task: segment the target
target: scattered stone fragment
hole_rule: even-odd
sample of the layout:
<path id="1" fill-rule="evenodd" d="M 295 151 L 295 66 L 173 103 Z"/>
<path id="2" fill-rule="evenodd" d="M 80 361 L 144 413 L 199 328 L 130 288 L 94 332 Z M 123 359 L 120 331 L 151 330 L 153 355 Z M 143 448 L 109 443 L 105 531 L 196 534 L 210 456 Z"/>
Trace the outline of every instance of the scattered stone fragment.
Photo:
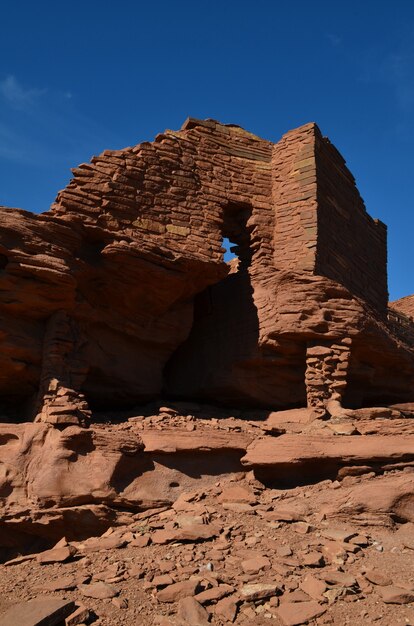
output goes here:
<path id="1" fill-rule="evenodd" d="M 51 626 L 60 625 L 64 619 L 72 613 L 75 607 L 75 602 L 61 598 L 39 597 L 25 602 L 20 602 L 12 606 L 4 613 L 0 617 L 0 626 Z"/>
<path id="2" fill-rule="evenodd" d="M 344 593 L 344 588 L 342 587 L 333 587 L 329 589 L 324 593 L 324 596 L 328 601 L 329 604 L 334 604 L 338 599 L 342 599 L 345 594 Z"/>
<path id="3" fill-rule="evenodd" d="M 357 583 L 362 593 L 367 594 L 371 594 L 373 591 L 373 585 L 369 583 L 365 577 L 361 575 L 357 575 L 356 578 Z"/>
<path id="4" fill-rule="evenodd" d="M 354 435 L 358 433 L 358 431 L 354 423 L 347 421 L 349 422 L 328 422 L 327 425 L 328 428 L 338 435 Z"/>
<path id="5" fill-rule="evenodd" d="M 311 552 L 309 553 L 301 554 L 301 559 L 302 563 L 304 566 L 313 567 L 320 567 L 324 565 L 324 559 L 322 554 L 318 552 Z"/>
<path id="6" fill-rule="evenodd" d="M 392 585 L 393 583 L 392 579 L 386 574 L 378 570 L 366 570 L 364 574 L 365 578 L 370 582 L 378 586 L 385 586 Z"/>
<path id="7" fill-rule="evenodd" d="M 383 601 L 388 604 L 406 604 L 414 602 L 414 591 L 412 591 L 395 586 L 389 586 L 385 587 L 380 587 L 379 592 Z"/>
<path id="8" fill-rule="evenodd" d="M 329 562 L 339 565 L 343 565 L 347 559 L 347 552 L 344 547 L 344 544 L 336 542 L 330 541 L 326 541 L 322 547 L 322 550 L 325 557 Z"/>
<path id="9" fill-rule="evenodd" d="M 31 554 L 29 555 L 23 555 L 7 561 L 2 565 L 7 566 L 19 565 L 25 562 L 36 559 L 37 555 L 35 554 Z"/>
<path id="10" fill-rule="evenodd" d="M 102 599 L 113 598 L 119 594 L 119 590 L 114 586 L 104 582 L 100 581 L 100 582 L 93 583 L 86 585 L 80 585 L 79 588 L 80 592 L 85 596 L 97 599 Z"/>
<path id="11" fill-rule="evenodd" d="M 327 588 L 326 583 L 310 575 L 307 575 L 299 584 L 301 589 L 310 597 L 315 600 L 323 600 L 323 595 Z"/>
<path id="12" fill-rule="evenodd" d="M 257 600 L 271 597 L 280 594 L 281 590 L 279 586 L 275 584 L 257 583 L 251 583 L 243 586 L 240 590 L 240 597 L 245 601 L 253 601 Z"/>
<path id="13" fill-rule="evenodd" d="M 162 602 L 170 603 L 189 596 L 194 596 L 198 587 L 199 583 L 199 579 L 191 579 L 179 582 L 169 585 L 157 593 L 157 599 Z"/>
<path id="14" fill-rule="evenodd" d="M 298 533 L 304 535 L 310 532 L 311 531 L 311 527 L 308 523 L 300 521 L 293 524 L 292 523 L 292 528 Z"/>
<path id="15" fill-rule="evenodd" d="M 255 611 L 252 607 L 248 606 L 249 607 L 243 607 L 241 611 L 244 617 L 248 618 L 250 621 L 247 623 L 252 624 L 253 624 L 257 617 L 257 615 Z"/>
<path id="16" fill-rule="evenodd" d="M 268 558 L 264 557 L 259 557 L 250 559 L 241 562 L 241 566 L 243 571 L 248 574 L 253 574 L 257 573 L 262 570 L 270 568 L 271 564 Z"/>
<path id="17" fill-rule="evenodd" d="M 350 541 L 353 537 L 357 536 L 357 533 L 347 530 L 335 529 L 331 528 L 327 528 L 320 531 L 321 536 L 328 539 L 335 541 L 344 542 Z"/>
<path id="18" fill-rule="evenodd" d="M 290 508 L 286 506 L 269 511 L 265 512 L 259 513 L 263 518 L 270 521 L 291 522 L 295 522 L 302 523 L 303 517 L 295 508 Z"/>
<path id="19" fill-rule="evenodd" d="M 120 609 L 127 609 L 129 605 L 128 600 L 125 598 L 113 597 L 111 601 L 113 605 Z"/>
<path id="20" fill-rule="evenodd" d="M 162 574 L 164 575 L 155 576 L 152 580 L 151 582 L 154 587 L 161 588 L 174 583 L 174 579 L 168 574 Z"/>
<path id="21" fill-rule="evenodd" d="M 111 536 L 104 537 L 94 538 L 84 543 L 82 548 L 83 552 L 95 552 L 103 550 L 109 550 L 122 548 L 127 545 L 127 541 L 124 539 L 116 535 L 109 535 Z"/>
<path id="22" fill-rule="evenodd" d="M 226 584 L 219 584 L 218 586 L 210 588 L 195 595 L 195 599 L 202 604 L 209 603 L 213 601 L 219 600 L 228 595 L 234 592 L 234 587 L 230 585 Z"/>
<path id="23" fill-rule="evenodd" d="M 323 570 L 320 575 L 323 580 L 329 584 L 340 585 L 346 587 L 351 587 L 357 584 L 355 577 L 350 574 L 343 572 L 337 571 L 333 571 Z"/>
<path id="24" fill-rule="evenodd" d="M 233 597 L 227 597 L 218 601 L 214 608 L 214 614 L 223 619 L 228 621 L 232 623 L 236 619 L 237 611 L 237 604 Z"/>
<path id="25" fill-rule="evenodd" d="M 78 602 L 77 601 L 78 608 L 65 619 L 65 626 L 77 626 L 87 622 L 90 616 L 90 610 L 86 607 Z"/>
<path id="26" fill-rule="evenodd" d="M 50 550 L 45 551 L 37 555 L 36 559 L 39 563 L 44 564 L 50 564 L 55 563 L 64 562 L 68 560 L 77 553 L 77 549 L 73 546 L 65 546 L 67 547 L 54 548 Z"/>
<path id="27" fill-rule="evenodd" d="M 288 557 L 292 555 L 293 553 L 291 548 L 289 547 L 291 546 L 283 545 L 278 547 L 277 546 L 276 551 L 277 555 L 281 557 Z"/>
<path id="28" fill-rule="evenodd" d="M 280 598 L 280 603 L 284 603 L 289 602 L 289 603 L 300 602 L 305 602 L 311 599 L 307 593 L 300 589 L 297 589 L 292 591 L 284 593 Z"/>
<path id="29" fill-rule="evenodd" d="M 276 610 L 277 615 L 284 626 L 298 626 L 318 617 L 325 613 L 327 608 L 314 601 L 308 601 L 310 602 L 288 603 L 281 604 Z"/>
<path id="30" fill-rule="evenodd" d="M 162 615 L 156 615 L 154 616 L 154 620 L 153 622 L 154 626 L 176 626 L 176 622 L 175 619 L 171 619 L 166 616 Z"/>
<path id="31" fill-rule="evenodd" d="M 68 590 L 75 589 L 78 584 L 85 582 L 85 580 L 80 581 L 80 580 L 77 581 L 74 576 L 63 576 L 56 579 L 50 581 L 46 581 L 37 587 L 39 590 L 46 591 L 53 591 Z"/>
<path id="32" fill-rule="evenodd" d="M 203 524 L 195 524 L 189 527 L 170 530 L 161 530 L 154 532 L 151 538 L 154 544 L 164 544 L 174 542 L 193 542 L 209 540 L 219 535 L 219 529 L 212 524 L 205 525 Z"/>
<path id="33" fill-rule="evenodd" d="M 253 504 L 256 502 L 257 498 L 251 490 L 241 486 L 235 485 L 233 486 L 226 487 L 218 497 L 218 501 L 224 503 L 224 502 Z"/>
<path id="34" fill-rule="evenodd" d="M 369 545 L 369 541 L 367 537 L 363 535 L 358 534 L 358 535 L 352 537 L 349 539 L 349 543 L 357 545 L 361 547 L 365 547 Z"/>
<path id="35" fill-rule="evenodd" d="M 190 626 L 208 626 L 209 622 L 209 616 L 206 610 L 194 597 L 186 597 L 179 600 L 178 605 L 178 617 L 184 621 L 184 623 Z"/>
<path id="36" fill-rule="evenodd" d="M 132 547 L 136 547 L 141 548 L 147 547 L 151 543 L 151 539 L 149 535 L 142 535 L 140 536 L 135 538 L 128 544 Z"/>
<path id="37" fill-rule="evenodd" d="M 224 502 L 222 506 L 223 506 L 223 509 L 235 512 L 236 513 L 246 513 L 255 514 L 256 512 L 254 508 L 251 505 L 247 503 L 229 502 Z"/>

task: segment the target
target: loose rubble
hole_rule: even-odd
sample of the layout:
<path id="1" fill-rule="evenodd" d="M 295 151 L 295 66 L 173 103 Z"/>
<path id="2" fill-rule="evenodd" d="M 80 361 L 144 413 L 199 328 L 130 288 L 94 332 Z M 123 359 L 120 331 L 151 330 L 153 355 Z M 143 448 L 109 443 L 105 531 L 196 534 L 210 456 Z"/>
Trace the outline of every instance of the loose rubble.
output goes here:
<path id="1" fill-rule="evenodd" d="M 281 488 L 266 486 L 251 473 L 243 471 L 200 484 L 200 488 L 181 492 L 171 504 L 132 514 L 127 523 L 108 528 L 102 535 L 81 541 L 62 539 L 48 550 L 11 559 L 0 566 L 0 614 L 4 620 L 8 614 L 24 615 L 31 603 L 40 597 L 44 611 L 55 611 L 54 604 L 44 604 L 44 597 L 71 606 L 71 614 L 66 616 L 66 625 L 84 624 L 136 626 L 138 618 L 141 625 L 177 626 L 217 624 L 295 626 L 301 624 L 360 624 L 369 620 L 378 625 L 414 624 L 414 552 L 412 546 L 414 521 L 397 519 L 391 509 L 383 508 L 382 516 L 361 505 L 361 493 L 386 495 L 386 502 L 392 501 L 392 487 L 399 494 L 399 483 L 414 480 L 414 468 L 408 467 L 352 476 L 340 480 L 326 479 L 311 485 Z M 220 424 L 220 428 L 238 424 L 242 432 L 248 432 L 250 427 L 233 418 Z M 248 506 L 247 510 L 231 508 L 228 504 Z M 178 415 L 169 418 L 170 426 L 179 419 Z M 332 514 L 334 493 L 336 512 Z"/>

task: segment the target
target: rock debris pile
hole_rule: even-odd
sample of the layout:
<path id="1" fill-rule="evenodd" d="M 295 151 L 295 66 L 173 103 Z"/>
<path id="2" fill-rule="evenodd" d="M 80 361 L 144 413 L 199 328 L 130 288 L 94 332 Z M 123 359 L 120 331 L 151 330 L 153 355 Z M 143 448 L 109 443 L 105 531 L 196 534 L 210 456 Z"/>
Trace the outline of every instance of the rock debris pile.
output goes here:
<path id="1" fill-rule="evenodd" d="M 128 524 L 110 528 L 100 536 L 80 541 L 61 540 L 49 550 L 12 559 L 2 566 L 1 587 L 2 626 L 13 624 L 26 625 L 40 622 L 23 620 L 28 608 L 35 602 L 51 614 L 63 607 L 68 611 L 65 624 L 92 623 L 109 626 L 115 624 L 133 625 L 186 626 L 216 624 L 253 624 L 292 626 L 308 623 L 329 624 L 361 624 L 365 622 L 383 625 L 414 622 L 414 518 L 395 530 L 393 509 L 383 509 L 381 518 L 375 519 L 373 500 L 382 499 L 385 490 L 390 502 L 398 497 L 412 478 L 412 473 L 392 470 L 382 475 L 349 476 L 341 481 L 326 480 L 315 485 L 286 490 L 267 488 L 250 472 L 219 480 L 207 488 L 181 493 L 172 505 L 136 513 Z M 366 507 L 371 506 L 371 515 L 358 518 L 364 498 Z M 342 502 L 342 514 L 335 515 L 334 500 Z"/>

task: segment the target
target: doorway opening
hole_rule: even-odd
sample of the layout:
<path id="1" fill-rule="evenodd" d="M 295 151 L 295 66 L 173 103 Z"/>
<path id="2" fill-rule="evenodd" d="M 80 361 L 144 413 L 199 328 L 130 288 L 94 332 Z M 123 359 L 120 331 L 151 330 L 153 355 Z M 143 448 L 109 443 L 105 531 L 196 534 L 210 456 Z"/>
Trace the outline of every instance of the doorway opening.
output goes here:
<path id="1" fill-rule="evenodd" d="M 192 329 L 188 338 L 174 353 L 167 364 L 164 374 L 164 392 L 167 397 L 179 399 L 192 399 L 232 406 L 256 406 L 262 395 L 263 381 L 255 370 L 259 358 L 258 347 L 259 332 L 257 311 L 253 298 L 253 291 L 249 269 L 252 257 L 249 220 L 252 210 L 251 205 L 231 203 L 224 208 L 222 228 L 224 259 L 229 264 L 229 272 L 226 278 L 209 287 L 195 297 Z"/>

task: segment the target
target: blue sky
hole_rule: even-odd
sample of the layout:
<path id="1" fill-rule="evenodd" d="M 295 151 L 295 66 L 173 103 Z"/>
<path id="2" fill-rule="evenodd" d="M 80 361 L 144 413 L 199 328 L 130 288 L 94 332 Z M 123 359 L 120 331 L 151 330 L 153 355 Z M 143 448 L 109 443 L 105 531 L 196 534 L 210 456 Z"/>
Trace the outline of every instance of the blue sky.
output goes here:
<path id="1" fill-rule="evenodd" d="M 389 227 L 389 286 L 392 299 L 414 292 L 413 250 L 414 220 L 414 3 L 410 0 L 356 2 L 249 0 L 160 0 L 156 2 L 124 1 L 17 1 L 3 5 L 0 32 L 0 203 L 36 211 L 46 210 L 70 177 L 70 168 L 107 148 L 119 148 L 150 139 L 166 128 L 179 128 L 186 117 L 210 117 L 238 124 L 261 136 L 276 142 L 285 131 L 314 120 L 344 155 L 372 216 L 382 219 Z"/>

